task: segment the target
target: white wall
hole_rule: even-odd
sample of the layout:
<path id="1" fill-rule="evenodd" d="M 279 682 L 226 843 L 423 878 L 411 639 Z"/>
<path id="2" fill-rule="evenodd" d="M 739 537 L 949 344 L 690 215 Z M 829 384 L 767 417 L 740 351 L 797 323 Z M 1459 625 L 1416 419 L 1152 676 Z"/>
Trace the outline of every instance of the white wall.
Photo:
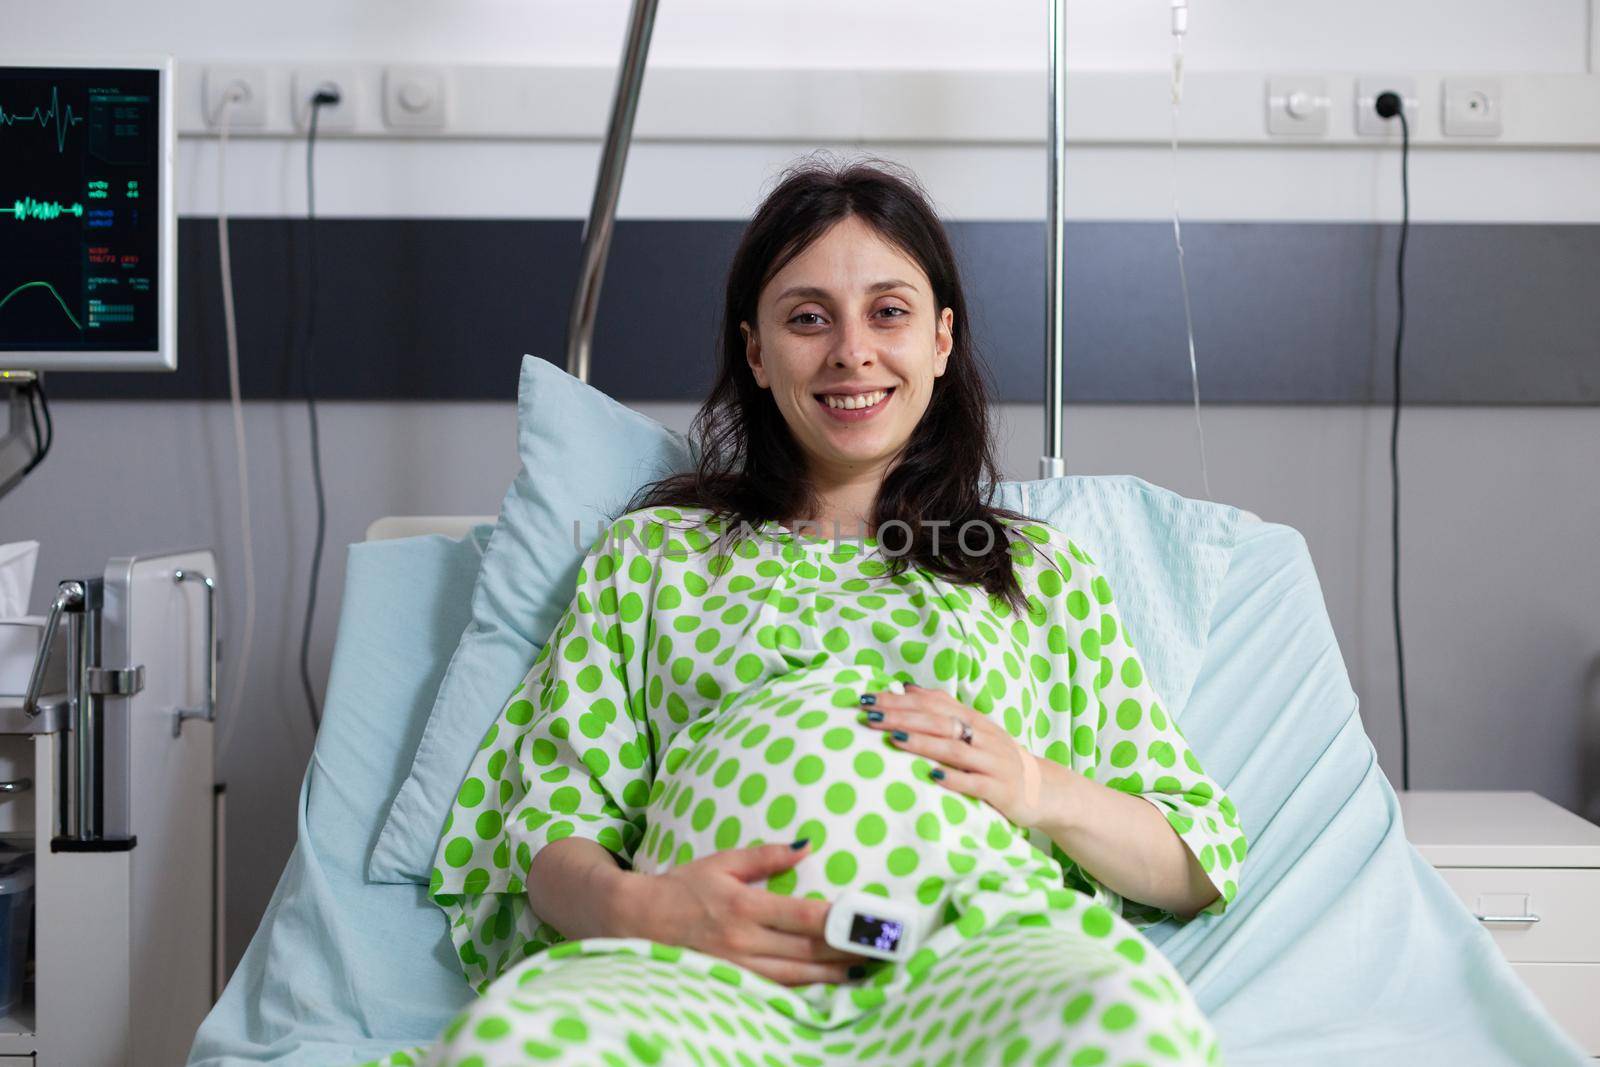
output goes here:
<path id="1" fill-rule="evenodd" d="M 1407 641 L 1415 786 L 1536 789 L 1573 808 L 1600 793 L 1600 582 L 1591 555 L 1600 523 L 1593 468 L 1600 451 L 1600 414 L 1592 409 L 1437 409 L 1407 413 L 1402 433 Z M 272 5 L 169 0 L 111 6 L 97 0 L 23 0 L 7 9 L 5 50 L 19 54 L 163 50 L 185 65 L 219 60 L 615 64 L 627 5 L 619 0 L 474 0 L 452 3 L 283 0 Z M 1208 408 L 1205 419 L 1213 485 L 1219 497 L 1300 529 L 1310 542 L 1342 649 L 1387 772 L 1399 783 L 1399 750 L 1388 595 L 1387 411 L 1353 408 Z M 59 404 L 55 453 L 0 509 L 0 539 L 41 538 L 40 581 L 98 570 L 110 554 L 200 541 L 223 551 L 224 589 L 241 589 L 228 413 L 222 404 Z M 262 603 L 244 718 L 220 764 L 230 784 L 230 959 L 242 953 L 293 840 L 293 802 L 311 745 L 295 667 L 313 518 L 302 407 L 248 404 Z M 1186 51 L 1190 70 L 1582 73 L 1589 68 L 1595 23 L 1584 0 L 1354 0 L 1341 4 L 1289 0 L 1195 3 Z M 668 1 L 660 14 L 651 62 L 668 66 L 1025 69 L 1043 71 L 1043 9 L 1037 0 L 974 4 L 961 0 Z M 382 513 L 492 513 L 514 466 L 510 388 L 516 355 L 509 353 L 504 404 L 342 404 L 323 407 L 324 455 L 332 509 L 312 661 L 320 676 L 329 661 L 345 545 Z M 580 217 L 586 214 L 598 149 L 594 141 L 330 141 L 318 147 L 318 211 L 327 215 Z M 1391 147 L 1186 148 L 1181 165 L 1186 218 L 1397 220 L 1399 160 Z M 1419 148 L 1411 164 L 1416 220 L 1600 222 L 1600 154 L 1593 150 Z M 629 217 L 744 218 L 780 164 L 809 146 L 756 142 L 642 144 L 631 159 L 620 212 Z M 1126 472 L 1198 496 L 1191 412 L 1181 407 L 1072 407 L 1067 414 L 1068 468 L 1077 473 Z M 859 145 L 914 165 L 950 218 L 1040 218 L 1045 198 L 1043 146 Z M 1077 146 L 1068 153 L 1069 215 L 1078 218 L 1161 218 L 1170 207 L 1170 160 L 1158 146 Z M 1070 7 L 1068 63 L 1076 70 L 1158 70 L 1167 63 L 1166 0 L 1076 0 Z M 237 140 L 229 161 L 231 211 L 276 216 L 304 211 L 303 146 L 290 140 Z M 185 137 L 180 147 L 180 212 L 215 212 L 215 142 Z M 1040 431 L 1036 409 L 1005 409 L 1010 475 L 1034 477 Z M 687 425 L 687 405 L 641 405 L 673 425 Z M 227 603 L 226 633 L 240 633 L 238 596 Z"/>
<path id="2" fill-rule="evenodd" d="M 7 19 L 7 38 L 16 49 L 151 49 L 187 59 L 267 58 L 586 65 L 616 63 L 629 5 L 623 0 L 460 0 L 394 0 L 381 4 L 287 0 L 265 5 L 176 0 L 111 6 L 100 0 L 31 3 L 25 19 Z M 1192 6 L 1187 54 L 1195 69 L 1339 68 L 1583 72 L 1590 26 L 1584 0 L 1462 0 L 1446 5 L 1420 0 L 1345 0 L 1340 4 L 1303 0 L 1198 0 Z M 943 69 L 974 68 L 1044 69 L 1045 4 L 1039 0 L 875 0 L 870 4 L 844 0 L 668 0 L 659 6 L 651 60 L 669 66 L 816 66 Z M 1164 66 L 1169 44 L 1167 0 L 1076 0 L 1067 7 L 1068 64 L 1076 69 L 1138 69 Z"/>

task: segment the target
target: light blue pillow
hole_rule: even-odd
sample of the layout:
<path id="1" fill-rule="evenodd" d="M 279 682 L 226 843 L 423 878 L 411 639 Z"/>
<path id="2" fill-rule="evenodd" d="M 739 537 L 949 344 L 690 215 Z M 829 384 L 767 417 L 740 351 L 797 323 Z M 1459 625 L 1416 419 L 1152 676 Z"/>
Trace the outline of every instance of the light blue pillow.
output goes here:
<path id="1" fill-rule="evenodd" d="M 427 882 L 439 833 L 459 785 L 484 734 L 569 605 L 583 555 L 638 487 L 671 472 L 692 468 L 693 451 L 683 436 L 616 402 L 541 358 L 525 355 L 521 369 L 518 404 L 519 470 L 505 495 L 472 596 L 472 616 L 445 674 L 408 774 L 395 796 L 368 863 L 368 878 L 378 882 Z"/>
<path id="2" fill-rule="evenodd" d="M 1210 631 L 1212 610 L 1229 566 L 1241 512 L 1235 507 L 1187 498 L 1133 476 L 1076 476 L 1001 484 L 992 502 L 1043 520 L 1067 533 L 1101 568 L 1111 586 L 1125 626 L 1154 689 L 1176 717 L 1185 706 L 1200 668 Z"/>
<path id="3" fill-rule="evenodd" d="M 612 517 L 639 486 L 668 472 L 691 467 L 693 452 L 687 440 L 535 357 L 525 357 L 519 399 L 520 470 L 504 500 L 473 596 L 473 616 L 446 674 L 408 776 L 397 794 L 369 862 L 371 880 L 427 882 L 441 827 L 480 741 L 573 598 L 578 565 L 606 519 Z M 1155 687 L 1174 714 L 1179 713 L 1201 664 L 1212 608 L 1231 553 L 1239 512 L 1231 507 L 1190 500 L 1135 478 L 1118 475 L 1001 483 L 993 502 L 1049 522 L 1071 535 L 1099 564 L 1115 592 L 1124 624 L 1133 637 Z M 575 541 L 571 523 L 581 516 L 584 534 Z"/>

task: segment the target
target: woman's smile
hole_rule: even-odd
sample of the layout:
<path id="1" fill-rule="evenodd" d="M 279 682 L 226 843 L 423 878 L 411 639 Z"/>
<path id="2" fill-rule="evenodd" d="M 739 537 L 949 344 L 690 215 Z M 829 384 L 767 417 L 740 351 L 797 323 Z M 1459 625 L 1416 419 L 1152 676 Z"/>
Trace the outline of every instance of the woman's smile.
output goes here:
<path id="1" fill-rule="evenodd" d="M 895 389 L 889 388 L 849 394 L 835 393 L 822 393 L 814 394 L 817 401 L 830 417 L 842 423 L 861 422 L 872 418 L 887 407 Z"/>

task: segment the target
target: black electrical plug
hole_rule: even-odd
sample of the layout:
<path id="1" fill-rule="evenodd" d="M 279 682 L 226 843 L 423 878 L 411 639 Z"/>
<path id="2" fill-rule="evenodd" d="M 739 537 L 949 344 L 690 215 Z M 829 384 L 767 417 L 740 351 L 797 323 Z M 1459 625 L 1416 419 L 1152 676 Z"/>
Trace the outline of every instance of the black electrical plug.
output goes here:
<path id="1" fill-rule="evenodd" d="M 1377 96 L 1374 102 L 1375 111 L 1381 118 L 1390 119 L 1401 113 L 1403 105 L 1400 96 L 1392 91 L 1385 91 Z"/>
<path id="2" fill-rule="evenodd" d="M 341 100 L 341 94 L 335 89 L 319 88 L 312 98 L 312 106 L 320 106 L 324 105 L 331 106 L 339 104 Z"/>

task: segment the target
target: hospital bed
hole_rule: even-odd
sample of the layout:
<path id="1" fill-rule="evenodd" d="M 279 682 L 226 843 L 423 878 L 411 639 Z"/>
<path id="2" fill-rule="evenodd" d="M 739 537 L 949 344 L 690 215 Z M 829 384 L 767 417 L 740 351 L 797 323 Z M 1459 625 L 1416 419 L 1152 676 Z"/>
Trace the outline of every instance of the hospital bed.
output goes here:
<path id="1" fill-rule="evenodd" d="M 1234 799 L 1250 842 L 1249 867 L 1228 913 L 1148 927 L 1144 935 L 1172 960 L 1217 1030 L 1226 1060 L 1232 1066 L 1566 1065 L 1587 1062 L 1511 969 L 1488 934 L 1405 838 L 1395 793 L 1379 767 L 1340 654 L 1306 542 L 1296 530 L 1220 505 L 1188 500 L 1134 479 L 1063 477 L 1060 446 L 1063 81 L 1058 57 L 1064 0 L 1051 3 L 1051 110 L 1046 443 L 1040 481 L 1001 484 L 996 501 L 1054 523 L 1098 548 L 1114 586 L 1148 568 L 1181 572 L 1202 550 L 1221 553 L 1197 642 L 1198 668 L 1174 715 L 1209 771 Z M 486 518 L 380 519 L 350 554 L 323 722 L 299 795 L 297 843 L 255 936 L 220 1000 L 196 1035 L 190 1066 L 353 1064 L 407 1046 L 427 1044 L 470 997 L 442 917 L 421 883 L 369 881 L 367 862 L 420 741 L 447 666 L 472 615 L 472 594 L 492 527 Z M 588 344 L 655 3 L 635 0 L 586 241 L 565 364 L 578 387 L 588 378 Z M 1125 503 L 1088 514 L 1084 501 L 1120 499 Z M 571 472 L 554 459 L 539 468 L 545 478 Z"/>
<path id="2" fill-rule="evenodd" d="M 1586 1062 L 1512 971 L 1487 933 L 1405 838 L 1395 794 L 1379 767 L 1362 723 L 1304 539 L 1289 526 L 1239 522 L 1216 598 L 1201 666 L 1180 719 L 1185 734 L 1236 802 L 1252 843 L 1246 881 L 1227 915 L 1151 927 L 1145 935 L 1172 960 L 1215 1025 L 1230 1065 L 1554 1065 Z M 352 545 L 324 722 L 298 798 L 298 842 L 245 957 L 199 1034 L 190 1062 L 195 1067 L 243 1063 L 286 1065 L 354 1063 L 431 1039 L 469 996 L 443 920 L 421 884 L 374 884 L 365 879 L 368 854 L 407 766 L 463 627 L 489 525 L 471 525 L 464 537 L 422 534 L 385 522 L 371 534 L 413 534 Z M 1041 499 L 1052 485 L 1094 478 L 1021 483 Z"/>

